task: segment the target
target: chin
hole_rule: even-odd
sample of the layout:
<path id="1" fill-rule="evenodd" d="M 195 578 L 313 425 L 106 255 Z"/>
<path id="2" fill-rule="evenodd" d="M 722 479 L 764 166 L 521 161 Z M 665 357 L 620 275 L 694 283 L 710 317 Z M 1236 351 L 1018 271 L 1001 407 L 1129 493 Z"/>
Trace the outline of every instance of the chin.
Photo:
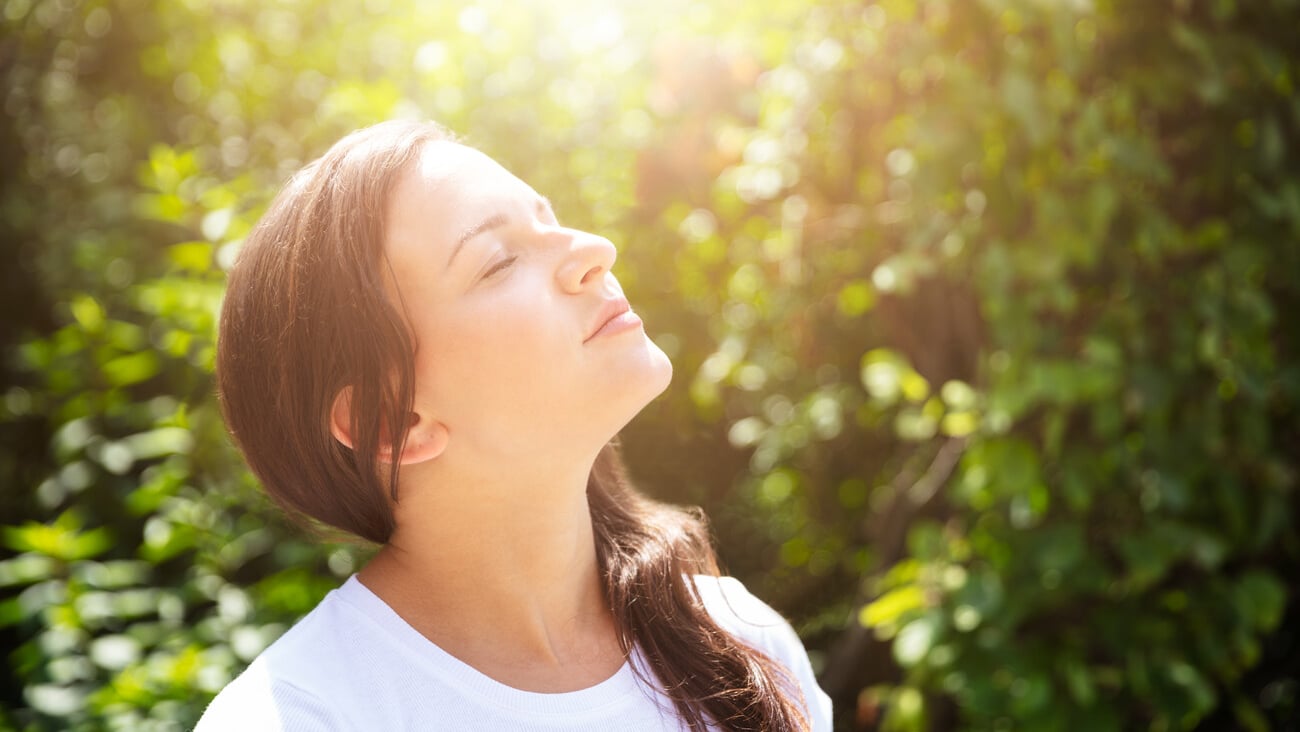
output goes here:
<path id="1" fill-rule="evenodd" d="M 648 337 L 646 339 L 648 359 L 650 363 L 652 374 L 647 380 L 648 384 L 655 387 L 649 399 L 657 397 L 665 391 L 671 382 L 673 374 L 673 366 L 671 361 L 665 353 Z"/>
<path id="2" fill-rule="evenodd" d="M 613 386 L 617 394 L 614 402 L 622 405 L 617 408 L 620 421 L 615 430 L 620 430 L 651 402 L 665 391 L 671 382 L 673 374 L 673 365 L 665 353 L 647 337 L 645 347 L 637 352 L 633 364 L 620 374 Z"/>

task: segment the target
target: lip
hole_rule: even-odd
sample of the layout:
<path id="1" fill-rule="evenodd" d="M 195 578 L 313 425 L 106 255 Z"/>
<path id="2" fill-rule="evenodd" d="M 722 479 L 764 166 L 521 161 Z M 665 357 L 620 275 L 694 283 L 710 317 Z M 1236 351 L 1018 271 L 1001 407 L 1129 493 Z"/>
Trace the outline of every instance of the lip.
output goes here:
<path id="1" fill-rule="evenodd" d="M 583 342 L 585 344 L 598 337 L 640 326 L 642 321 L 631 309 L 627 300 L 621 296 L 603 301 L 594 322 L 594 327 L 589 330 Z"/>

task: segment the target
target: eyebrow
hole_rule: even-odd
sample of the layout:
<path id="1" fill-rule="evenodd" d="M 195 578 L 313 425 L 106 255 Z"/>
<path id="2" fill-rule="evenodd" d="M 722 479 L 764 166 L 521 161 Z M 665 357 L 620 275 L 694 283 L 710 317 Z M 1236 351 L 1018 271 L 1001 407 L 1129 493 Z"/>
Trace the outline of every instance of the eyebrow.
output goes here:
<path id="1" fill-rule="evenodd" d="M 509 223 L 511 217 L 503 212 L 498 212 L 478 223 L 467 228 L 462 232 L 454 246 L 447 263 L 449 269 L 455 258 L 467 242 L 481 234 Z M 539 214 L 550 213 L 554 219 L 554 209 L 548 197 L 539 195 L 535 202 L 535 207 Z"/>

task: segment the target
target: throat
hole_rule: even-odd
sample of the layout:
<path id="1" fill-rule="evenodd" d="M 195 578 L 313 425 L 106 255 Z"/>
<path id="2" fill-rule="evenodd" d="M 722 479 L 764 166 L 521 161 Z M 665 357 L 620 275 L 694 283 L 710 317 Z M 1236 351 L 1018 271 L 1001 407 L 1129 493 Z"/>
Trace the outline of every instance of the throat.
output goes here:
<path id="1" fill-rule="evenodd" d="M 453 474 L 452 466 L 444 466 L 445 476 L 408 474 L 404 499 L 395 506 L 396 528 L 390 540 L 358 574 L 357 578 L 415 630 L 443 650 L 491 678 L 518 689 L 552 693 L 586 688 L 613 676 L 625 662 L 613 614 L 602 585 L 586 488 L 589 465 L 558 482 L 530 482 L 517 475 L 492 476 L 467 470 Z"/>
<path id="2" fill-rule="evenodd" d="M 626 662 L 614 616 L 606 599 L 595 561 L 594 547 L 564 573 L 547 581 L 503 570 L 474 572 L 467 567 L 426 566 L 391 545 L 382 549 L 357 577 L 409 625 L 436 646 L 491 679 L 519 690 L 542 693 L 570 692 L 594 686 L 614 676 Z"/>

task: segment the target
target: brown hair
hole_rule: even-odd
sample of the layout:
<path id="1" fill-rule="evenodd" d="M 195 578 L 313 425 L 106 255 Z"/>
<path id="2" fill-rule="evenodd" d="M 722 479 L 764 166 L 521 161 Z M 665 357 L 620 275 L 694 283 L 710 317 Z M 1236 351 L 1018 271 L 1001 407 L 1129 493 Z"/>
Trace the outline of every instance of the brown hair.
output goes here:
<path id="1" fill-rule="evenodd" d="M 386 543 L 395 527 L 389 499 L 397 500 L 397 469 L 384 476 L 377 459 L 383 441 L 394 455 L 401 454 L 406 432 L 386 425 L 404 425 L 413 403 L 413 345 L 400 309 L 391 302 L 384 286 L 384 213 L 391 188 L 427 141 L 455 139 L 437 124 L 394 121 L 353 132 L 293 177 L 249 236 L 231 273 L 220 319 L 216 372 L 220 401 L 230 431 L 270 496 L 287 510 L 376 543 Z M 588 480 L 588 496 L 604 588 L 625 654 L 636 646 L 684 722 L 697 731 L 713 722 L 735 730 L 794 730 L 808 727 L 797 703 L 799 692 L 788 669 L 723 630 L 706 611 L 690 574 L 719 574 L 702 516 L 652 501 L 631 488 L 613 442 L 602 449 Z M 332 400 L 345 387 L 351 387 L 354 450 L 335 441 L 328 427 Z"/>

